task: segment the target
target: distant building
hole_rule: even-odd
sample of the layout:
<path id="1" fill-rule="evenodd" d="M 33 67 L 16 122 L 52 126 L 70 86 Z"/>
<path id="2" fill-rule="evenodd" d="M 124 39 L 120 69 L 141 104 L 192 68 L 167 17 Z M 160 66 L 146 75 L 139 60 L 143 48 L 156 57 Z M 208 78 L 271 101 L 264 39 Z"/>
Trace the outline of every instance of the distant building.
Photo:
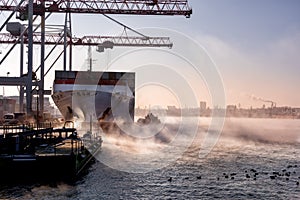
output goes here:
<path id="1" fill-rule="evenodd" d="M 207 106 L 206 102 L 201 101 L 200 104 L 200 110 L 202 111 L 206 110 L 206 106 Z"/>
<path id="2" fill-rule="evenodd" d="M 47 112 L 51 112 L 53 111 L 53 107 L 50 102 L 50 98 L 48 97 L 44 97 L 44 111 Z M 23 112 L 25 111 L 20 111 L 19 108 L 19 96 L 10 96 L 7 98 L 14 99 L 16 102 L 16 107 L 14 112 Z M 32 108 L 33 110 L 37 110 L 37 106 L 39 99 L 37 97 L 33 97 L 32 100 Z M 26 104 L 25 102 L 26 98 L 25 96 L 23 104 L 23 108 L 26 108 Z"/>
<path id="3" fill-rule="evenodd" d="M 20 110 L 19 100 L 19 96 L 9 96 L 8 98 L 12 99 L 16 101 L 15 108 L 14 112 L 25 112 Z M 23 108 L 26 108 L 25 103 L 23 103 Z M 27 97 L 24 97 L 24 102 L 26 98 Z"/>
<path id="4" fill-rule="evenodd" d="M 50 98 L 48 97 L 44 97 L 44 115 L 47 116 L 51 115 L 55 117 L 61 117 L 61 115 L 59 111 L 56 107 L 56 106 L 51 105 Z M 19 100 L 19 96 L 8 96 L 10 97 L 5 97 L 7 100 L 7 98 L 12 100 L 14 103 L 13 109 L 9 110 L 12 112 L 10 113 L 18 112 L 22 113 L 26 111 L 24 110 L 20 111 Z M 39 100 L 37 97 L 33 97 L 32 102 L 32 110 L 35 111 L 37 110 L 37 105 Z M 24 98 L 23 109 L 26 108 L 26 102 L 25 104 L 26 98 L 26 97 Z M 0 114 L 2 114 L 1 111 L 1 107 L 0 110 Z"/>
<path id="5" fill-rule="evenodd" d="M 15 112 L 16 100 L 6 97 L 0 96 L 0 114 L 1 118 L 4 114 L 10 113 L 14 113 Z"/>
<path id="6" fill-rule="evenodd" d="M 178 109 L 174 106 L 167 106 L 167 109 L 170 111 L 174 111 Z"/>
<path id="7" fill-rule="evenodd" d="M 236 111 L 237 107 L 236 105 L 227 105 L 227 109 L 225 110 L 230 111 Z"/>
<path id="8" fill-rule="evenodd" d="M 235 105 L 227 105 L 226 110 L 226 116 L 229 117 L 236 117 L 240 114 L 239 113 L 237 109 L 237 106 Z"/>
<path id="9" fill-rule="evenodd" d="M 177 108 L 174 106 L 167 106 L 167 111 L 166 109 L 167 115 L 172 116 L 180 116 L 181 114 L 181 109 Z"/>

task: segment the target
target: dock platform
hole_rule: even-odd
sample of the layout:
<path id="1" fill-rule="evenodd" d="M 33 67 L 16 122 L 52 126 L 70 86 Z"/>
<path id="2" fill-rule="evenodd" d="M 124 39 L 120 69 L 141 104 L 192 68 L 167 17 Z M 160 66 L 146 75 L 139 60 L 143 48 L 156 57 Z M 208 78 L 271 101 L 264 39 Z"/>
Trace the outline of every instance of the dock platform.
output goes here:
<path id="1" fill-rule="evenodd" d="M 95 155 L 101 149 L 102 141 L 101 137 L 86 139 L 84 141 L 78 136 L 75 128 L 66 126 L 67 124 L 61 128 L 54 128 L 49 124 L 30 125 L 6 126 L 0 126 L 0 175 L 2 180 L 14 177 L 19 178 L 36 176 L 37 177 L 54 177 L 65 178 L 78 176 L 88 165 Z M 96 148 L 92 149 L 88 149 L 84 146 L 86 145 L 90 146 L 92 143 Z"/>

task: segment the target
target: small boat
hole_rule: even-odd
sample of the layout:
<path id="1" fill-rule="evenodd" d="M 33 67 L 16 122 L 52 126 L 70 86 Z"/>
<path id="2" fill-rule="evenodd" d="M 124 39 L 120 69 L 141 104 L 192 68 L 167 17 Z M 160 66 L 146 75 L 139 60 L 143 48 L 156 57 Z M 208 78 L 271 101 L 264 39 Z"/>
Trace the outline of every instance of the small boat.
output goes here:
<path id="1" fill-rule="evenodd" d="M 156 116 L 151 113 L 148 114 L 144 117 L 146 118 L 139 118 L 137 121 L 137 123 L 141 125 L 156 124 L 160 124 L 161 122 L 158 118 L 157 116 Z"/>

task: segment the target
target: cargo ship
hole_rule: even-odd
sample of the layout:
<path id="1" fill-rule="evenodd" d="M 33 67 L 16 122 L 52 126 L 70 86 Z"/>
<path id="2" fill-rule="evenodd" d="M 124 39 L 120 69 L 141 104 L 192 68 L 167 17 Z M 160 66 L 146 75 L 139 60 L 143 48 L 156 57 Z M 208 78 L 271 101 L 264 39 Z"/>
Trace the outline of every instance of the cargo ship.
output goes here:
<path id="1" fill-rule="evenodd" d="M 134 120 L 135 92 L 135 72 L 85 71 L 55 71 L 55 77 L 53 85 L 53 89 L 52 98 L 57 107 L 66 120 L 72 120 L 76 119 L 83 122 L 91 121 L 91 118 L 103 121 L 112 122 L 116 120 L 120 120 L 127 122 Z"/>

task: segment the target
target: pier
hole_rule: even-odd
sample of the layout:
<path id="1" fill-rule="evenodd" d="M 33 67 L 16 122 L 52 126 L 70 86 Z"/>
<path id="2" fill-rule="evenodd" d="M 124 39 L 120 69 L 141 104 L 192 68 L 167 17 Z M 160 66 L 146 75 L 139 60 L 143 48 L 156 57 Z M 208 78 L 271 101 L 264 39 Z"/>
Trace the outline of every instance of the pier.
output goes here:
<path id="1" fill-rule="evenodd" d="M 97 147 L 93 149 L 87 149 L 84 144 L 83 140 L 77 135 L 77 130 L 73 127 L 67 127 L 67 122 L 63 128 L 53 128 L 50 123 L 46 124 L 38 124 L 2 126 L 0 128 L 0 170 L 2 173 L 1 178 L 9 178 L 13 176 L 17 178 L 32 177 L 46 177 L 73 178 L 80 174 L 101 147 L 102 142 L 101 137 L 85 139 L 85 144 L 89 145 L 93 144 Z"/>

